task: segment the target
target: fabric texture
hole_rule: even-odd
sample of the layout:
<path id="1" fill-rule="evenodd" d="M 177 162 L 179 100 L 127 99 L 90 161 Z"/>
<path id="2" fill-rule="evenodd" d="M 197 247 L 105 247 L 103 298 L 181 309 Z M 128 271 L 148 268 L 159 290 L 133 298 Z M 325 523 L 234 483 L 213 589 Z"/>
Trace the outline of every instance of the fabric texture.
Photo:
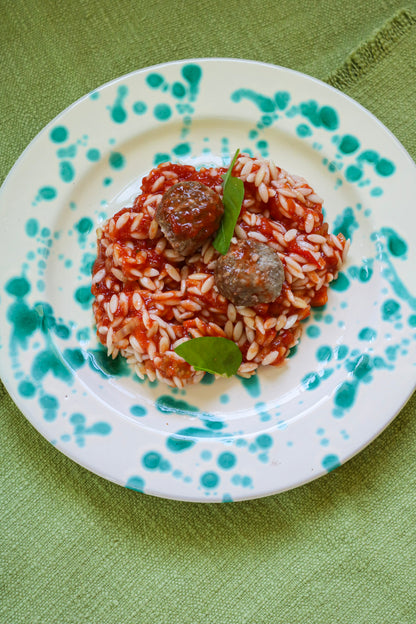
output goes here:
<path id="1" fill-rule="evenodd" d="M 58 452 L 35 431 L 0 384 L 1 473 L 0 621 L 8 624 L 211 623 L 244 624 L 281 623 L 410 624 L 416 622 L 416 395 L 411 398 L 390 426 L 364 451 L 326 477 L 291 491 L 263 499 L 227 505 L 195 504 L 158 499 L 122 488 L 97 477 Z M 416 159 L 416 2 L 400 0 L 303 1 L 299 0 L 228 2 L 101 0 L 42 0 L 1 0 L 0 31 L 1 72 L 0 109 L 0 182 L 4 178 L 21 152 L 42 127 L 75 100 L 108 80 L 142 67 L 176 59 L 212 56 L 248 58 L 286 66 L 315 76 L 349 94 L 379 118 Z"/>

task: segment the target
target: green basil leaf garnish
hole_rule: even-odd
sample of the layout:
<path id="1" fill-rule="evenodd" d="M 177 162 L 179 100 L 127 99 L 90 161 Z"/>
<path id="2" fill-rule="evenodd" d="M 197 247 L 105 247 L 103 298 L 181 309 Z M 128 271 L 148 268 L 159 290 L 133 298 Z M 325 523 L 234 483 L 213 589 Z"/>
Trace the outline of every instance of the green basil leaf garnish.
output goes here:
<path id="1" fill-rule="evenodd" d="M 244 182 L 239 178 L 233 177 L 231 173 L 237 159 L 239 152 L 238 148 L 227 171 L 223 177 L 223 197 L 224 213 L 217 233 L 213 243 L 214 248 L 223 255 L 227 253 L 241 209 L 242 203 L 244 196 Z"/>
<path id="2" fill-rule="evenodd" d="M 235 153 L 228 169 L 226 172 L 223 176 L 223 188 L 225 187 L 232 174 L 232 170 L 237 160 L 240 151 L 238 148 Z"/>
<path id="3" fill-rule="evenodd" d="M 236 344 L 232 341 L 226 338 L 218 337 L 198 337 L 182 343 L 173 350 L 196 370 L 198 370 L 229 377 L 233 376 L 237 371 L 242 361 L 242 353 Z"/>

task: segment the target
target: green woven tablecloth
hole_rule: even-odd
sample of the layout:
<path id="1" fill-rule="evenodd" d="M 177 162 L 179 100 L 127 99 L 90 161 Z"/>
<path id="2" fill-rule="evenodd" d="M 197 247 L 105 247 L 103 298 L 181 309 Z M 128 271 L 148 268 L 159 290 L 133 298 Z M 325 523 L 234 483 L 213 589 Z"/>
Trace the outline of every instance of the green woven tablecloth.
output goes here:
<path id="1" fill-rule="evenodd" d="M 153 498 L 111 484 L 73 463 L 44 440 L 25 419 L 0 384 L 1 473 L 0 496 L 0 623 L 114 624 L 197 623 L 257 624 L 416 623 L 416 395 L 402 410 L 390 427 L 362 453 L 327 476 L 290 492 L 255 501 L 225 505 L 183 503 Z M 378 117 L 416 159 L 416 2 L 400 0 L 264 1 L 123 0 L 0 0 L 0 129 L 0 182 L 4 179 L 17 157 L 42 127 L 76 99 L 105 82 L 135 69 L 175 59 L 212 56 L 248 58 L 287 66 L 323 79 L 356 99 Z"/>

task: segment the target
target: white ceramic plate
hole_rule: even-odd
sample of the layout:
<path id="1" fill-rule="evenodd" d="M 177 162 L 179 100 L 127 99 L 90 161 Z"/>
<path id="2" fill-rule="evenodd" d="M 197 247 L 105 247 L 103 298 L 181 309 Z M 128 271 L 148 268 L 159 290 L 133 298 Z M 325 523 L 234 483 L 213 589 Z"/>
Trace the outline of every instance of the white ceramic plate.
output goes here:
<path id="1" fill-rule="evenodd" d="M 166 64 L 135 72 L 99 88 L 69 107 L 35 138 L 14 166 L 2 188 L 0 243 L 2 251 L 0 330 L 1 376 L 20 409 L 45 438 L 78 463 L 108 479 L 130 488 L 164 497 L 196 501 L 229 501 L 259 497 L 292 488 L 326 473 L 356 454 L 385 428 L 411 394 L 416 378 L 415 216 L 416 174 L 415 165 L 398 141 L 369 112 L 339 92 L 314 79 L 280 67 L 233 59 L 199 59 Z M 329 303 L 307 320 L 298 350 L 280 370 L 266 369 L 248 383 L 236 377 L 175 391 L 161 384 L 137 381 L 120 362 L 110 363 L 97 344 L 91 311 L 90 272 L 95 252 L 95 229 L 104 219 L 134 199 L 142 177 L 159 161 L 168 159 L 198 165 L 228 164 L 236 148 L 272 158 L 279 166 L 305 177 L 325 200 L 324 208 L 331 230 L 342 231 L 353 240 L 348 262 L 329 296 Z"/>

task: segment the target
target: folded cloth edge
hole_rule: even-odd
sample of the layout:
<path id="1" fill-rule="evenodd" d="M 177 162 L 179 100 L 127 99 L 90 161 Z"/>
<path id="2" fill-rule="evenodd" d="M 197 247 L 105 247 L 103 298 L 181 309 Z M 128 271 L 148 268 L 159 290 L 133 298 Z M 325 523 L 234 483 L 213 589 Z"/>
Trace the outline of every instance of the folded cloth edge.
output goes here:
<path id="1" fill-rule="evenodd" d="M 385 58 L 400 41 L 412 28 L 416 26 L 416 15 L 409 9 L 405 8 L 398 11 L 377 30 L 373 36 L 350 53 L 350 54 L 339 68 L 327 76 L 325 80 L 330 85 L 342 90 L 347 88 L 356 82 L 364 76 L 374 64 Z"/>

